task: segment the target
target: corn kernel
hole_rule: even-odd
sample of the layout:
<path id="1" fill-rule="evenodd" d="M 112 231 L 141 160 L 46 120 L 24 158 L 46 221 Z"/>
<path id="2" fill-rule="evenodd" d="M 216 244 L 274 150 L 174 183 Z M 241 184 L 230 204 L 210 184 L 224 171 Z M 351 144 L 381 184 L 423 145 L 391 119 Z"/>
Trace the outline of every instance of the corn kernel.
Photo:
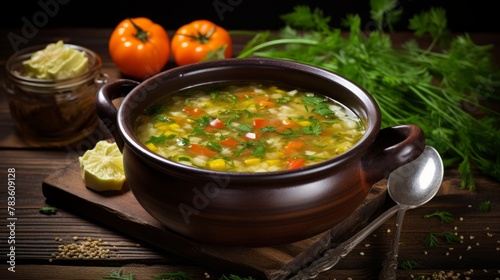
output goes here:
<path id="1" fill-rule="evenodd" d="M 312 123 L 309 121 L 299 121 L 298 124 L 303 127 L 306 127 L 311 125 Z"/>
<path id="2" fill-rule="evenodd" d="M 174 129 L 178 129 L 181 127 L 176 123 L 172 124 L 169 125 L 170 129 L 176 130 Z"/>
<path id="3" fill-rule="evenodd" d="M 175 136 L 178 135 L 168 130 L 164 132 L 163 135 L 168 136 L 173 135 Z"/>
<path id="4" fill-rule="evenodd" d="M 156 152 L 157 150 L 158 152 L 158 148 L 153 143 L 149 143 L 145 145 L 147 146 L 146 147 L 152 151 Z"/>
<path id="5" fill-rule="evenodd" d="M 210 169 L 215 170 L 224 170 L 226 164 L 224 160 L 220 158 L 216 159 L 214 159 L 209 161 L 208 164 Z"/>
<path id="6" fill-rule="evenodd" d="M 260 161 L 260 158 L 250 158 L 245 160 L 245 164 L 250 165 L 254 165 L 260 163 L 261 159 Z"/>
<path id="7" fill-rule="evenodd" d="M 270 159 L 265 161 L 270 165 L 274 165 L 272 166 L 276 165 L 279 165 L 282 161 L 283 160 L 275 159 Z"/>
<path id="8" fill-rule="evenodd" d="M 164 124 L 160 123 L 158 123 L 154 125 L 156 129 L 157 128 L 159 130 L 164 131 L 168 129 L 168 126 Z"/>

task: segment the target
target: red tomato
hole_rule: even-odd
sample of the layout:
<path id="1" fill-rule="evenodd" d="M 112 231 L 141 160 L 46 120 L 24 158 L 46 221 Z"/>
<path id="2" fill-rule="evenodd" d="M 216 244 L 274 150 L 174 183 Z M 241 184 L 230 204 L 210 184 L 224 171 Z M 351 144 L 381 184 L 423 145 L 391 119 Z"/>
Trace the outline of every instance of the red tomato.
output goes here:
<path id="1" fill-rule="evenodd" d="M 296 159 L 292 159 L 288 160 L 287 170 L 290 170 L 300 168 L 304 166 L 305 162 L 305 158 L 298 158 Z"/>
<path id="2" fill-rule="evenodd" d="M 108 49 L 112 60 L 119 70 L 125 74 L 138 79 L 144 79 L 160 72 L 166 64 L 170 55 L 170 44 L 168 35 L 165 29 L 161 26 L 144 17 L 126 19 L 119 23 L 113 31 L 109 40 Z"/>
<path id="3" fill-rule="evenodd" d="M 225 124 L 218 119 L 215 119 L 211 121 L 210 124 L 211 127 L 220 128 L 224 128 L 226 127 Z"/>
<path id="4" fill-rule="evenodd" d="M 227 30 L 207 20 L 196 20 L 179 28 L 174 35 L 171 42 L 172 52 L 175 62 L 179 65 L 184 65 L 198 62 L 206 60 L 229 58 L 232 54 L 232 40 Z"/>

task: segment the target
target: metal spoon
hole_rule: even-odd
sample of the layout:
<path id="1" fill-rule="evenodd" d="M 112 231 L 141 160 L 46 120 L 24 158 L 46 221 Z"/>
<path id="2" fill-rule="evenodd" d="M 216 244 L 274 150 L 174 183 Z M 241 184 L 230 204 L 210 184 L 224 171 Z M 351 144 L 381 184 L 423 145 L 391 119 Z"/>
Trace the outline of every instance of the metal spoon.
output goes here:
<path id="1" fill-rule="evenodd" d="M 328 250 L 318 259 L 309 266 L 301 270 L 289 280 L 299 280 L 312 279 L 316 277 L 321 273 L 330 269 L 337 264 L 340 259 L 344 257 L 355 247 L 377 228 L 397 212 L 401 212 L 404 214 L 406 210 L 415 208 L 424 204 L 433 198 L 439 189 L 441 185 L 443 177 L 443 164 L 439 154 L 432 146 L 426 146 L 422 154 L 416 159 L 400 167 L 392 172 L 389 177 L 387 186 L 389 195 L 397 204 L 386 211 L 363 229 L 336 247 Z M 397 268 L 397 247 L 394 257 L 390 257 L 395 261 Z M 404 215 L 399 215 L 401 220 Z M 403 222 L 398 220 L 399 225 Z M 396 238 L 399 239 L 399 232 Z M 399 240 L 395 240 L 396 244 Z"/>
<path id="2" fill-rule="evenodd" d="M 427 146 L 422 154 L 414 161 L 407 165 L 403 165 L 390 174 L 388 181 L 388 192 L 390 196 L 400 207 L 398 211 L 394 228 L 394 236 L 392 242 L 392 250 L 388 253 L 387 258 L 383 263 L 383 267 L 379 279 L 389 280 L 396 279 L 396 272 L 398 265 L 399 242 L 403 220 L 405 214 L 407 210 L 415 208 L 429 201 L 438 191 L 443 179 L 443 164 L 439 154 L 434 148 Z"/>

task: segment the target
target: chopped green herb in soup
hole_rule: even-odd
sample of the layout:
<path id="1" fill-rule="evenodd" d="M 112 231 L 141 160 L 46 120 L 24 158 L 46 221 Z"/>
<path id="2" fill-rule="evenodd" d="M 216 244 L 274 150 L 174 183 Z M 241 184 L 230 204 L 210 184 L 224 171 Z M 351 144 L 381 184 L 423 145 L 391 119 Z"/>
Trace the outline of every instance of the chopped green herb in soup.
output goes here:
<path id="1" fill-rule="evenodd" d="M 173 94 L 166 99 L 148 107 L 138 119 L 136 129 L 136 136 L 150 150 L 168 159 L 184 164 L 201 168 L 220 171 L 249 172 L 258 172 L 291 170 L 318 163 L 332 158 L 351 148 L 365 134 L 365 123 L 340 103 L 325 97 L 298 89 L 285 89 L 274 85 L 252 84 L 237 85 L 221 84 L 195 88 Z"/>

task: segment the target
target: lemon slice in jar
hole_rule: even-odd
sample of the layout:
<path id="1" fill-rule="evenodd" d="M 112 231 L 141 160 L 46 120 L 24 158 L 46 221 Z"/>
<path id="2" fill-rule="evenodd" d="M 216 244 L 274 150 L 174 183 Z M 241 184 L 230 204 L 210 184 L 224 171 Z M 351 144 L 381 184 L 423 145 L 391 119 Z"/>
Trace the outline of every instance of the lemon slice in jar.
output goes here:
<path id="1" fill-rule="evenodd" d="M 111 143 L 102 139 L 101 141 L 97 142 L 94 148 L 86 151 L 83 156 L 79 157 L 80 166 L 82 179 L 87 187 L 98 192 L 113 190 L 121 190 L 122 187 L 125 181 L 125 177 L 123 165 L 123 157 L 116 143 Z"/>

